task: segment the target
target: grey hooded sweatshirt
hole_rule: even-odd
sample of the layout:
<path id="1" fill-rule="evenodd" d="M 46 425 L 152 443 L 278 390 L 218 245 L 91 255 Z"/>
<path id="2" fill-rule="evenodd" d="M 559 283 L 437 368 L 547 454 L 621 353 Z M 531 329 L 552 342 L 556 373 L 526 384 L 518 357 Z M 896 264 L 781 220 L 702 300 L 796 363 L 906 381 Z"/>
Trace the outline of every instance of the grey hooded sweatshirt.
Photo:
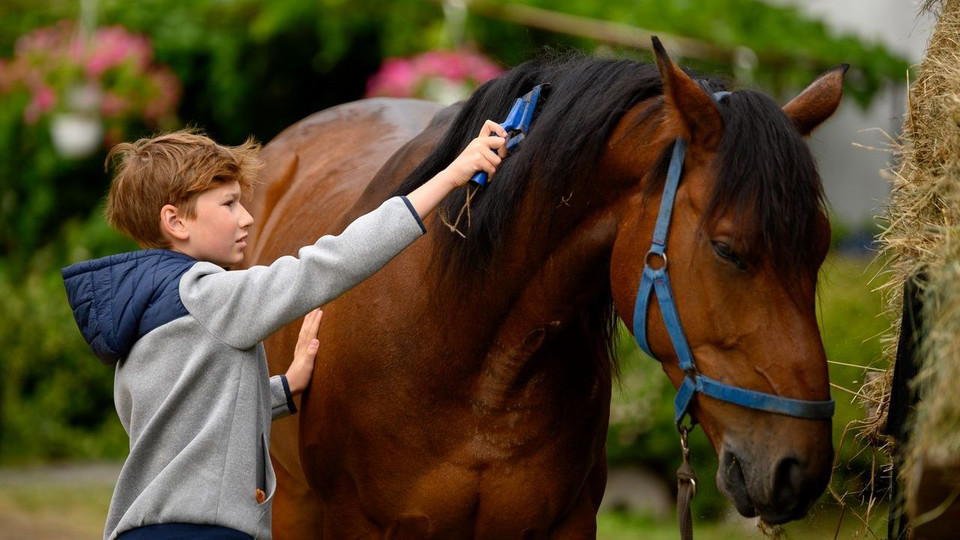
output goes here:
<path id="1" fill-rule="evenodd" d="M 296 411 L 284 376 L 269 376 L 262 340 L 278 329 L 340 295 L 375 272 L 426 231 L 421 220 L 405 197 L 394 197 L 347 227 L 339 236 L 324 236 L 294 256 L 282 257 L 271 264 L 233 272 L 168 250 L 144 250 L 76 264 L 62 270 L 69 300 L 82 333 L 98 357 L 108 364 L 116 364 L 114 394 L 116 409 L 130 440 L 130 450 L 114 490 L 103 539 L 107 540 L 142 525 L 183 523 L 221 525 L 260 538 L 271 538 L 271 506 L 276 484 L 268 452 L 271 420 Z M 257 503 L 256 489 L 266 493 L 266 502 Z"/>

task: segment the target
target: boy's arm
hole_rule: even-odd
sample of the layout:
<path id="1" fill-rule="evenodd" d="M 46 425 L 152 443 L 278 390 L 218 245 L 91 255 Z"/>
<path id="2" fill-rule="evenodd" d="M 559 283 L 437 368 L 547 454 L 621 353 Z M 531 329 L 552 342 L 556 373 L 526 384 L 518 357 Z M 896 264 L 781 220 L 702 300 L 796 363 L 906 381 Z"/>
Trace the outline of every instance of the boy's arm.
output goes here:
<path id="1" fill-rule="evenodd" d="M 282 257 L 269 266 L 257 266 L 241 271 L 227 272 L 211 263 L 199 263 L 184 274 L 179 287 L 183 306 L 214 335 L 231 346 L 241 349 L 252 347 L 286 324 L 339 296 L 380 269 L 403 249 L 426 231 L 422 221 L 451 190 L 466 184 L 476 171 L 483 170 L 492 178 L 501 160 L 506 133 L 500 125 L 488 120 L 479 134 L 448 167 L 405 197 L 393 197 L 372 212 L 355 220 L 338 236 L 324 236 L 314 244 L 300 249 L 297 257 Z"/>
<path id="2" fill-rule="evenodd" d="M 199 262 L 181 277 L 179 289 L 182 304 L 209 332 L 230 346 L 240 349 L 251 348 L 281 327 L 342 294 L 381 268 L 403 249 L 425 232 L 422 223 L 404 197 L 395 197 L 384 202 L 378 209 L 355 220 L 339 236 L 323 236 L 315 243 L 300 249 L 297 257 L 283 256 L 268 266 L 256 266 L 240 271 L 226 271 L 211 263 Z"/>

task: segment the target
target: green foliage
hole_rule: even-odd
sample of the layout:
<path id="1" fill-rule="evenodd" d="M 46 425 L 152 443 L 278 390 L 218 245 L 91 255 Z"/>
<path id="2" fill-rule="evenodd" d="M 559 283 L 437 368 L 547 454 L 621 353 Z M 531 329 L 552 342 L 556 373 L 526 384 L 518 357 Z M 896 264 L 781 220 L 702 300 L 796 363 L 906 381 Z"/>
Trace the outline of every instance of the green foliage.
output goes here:
<path id="1" fill-rule="evenodd" d="M 386 56 L 404 56 L 449 44 L 441 6 L 422 0 L 321 0 L 230 1 L 198 0 L 192 2 L 103 0 L 100 4 L 100 24 L 121 24 L 152 37 L 158 61 L 171 65 L 184 84 L 186 97 L 180 116 L 204 127 L 226 142 L 237 143 L 252 133 L 265 140 L 312 111 L 363 96 L 364 83 Z M 700 40 L 726 49 L 748 47 L 760 56 L 756 82 L 780 94 L 808 83 L 819 71 L 846 61 L 854 66 L 847 88 L 858 101 L 867 102 L 885 80 L 902 80 L 907 63 L 880 46 L 830 32 L 821 22 L 804 18 L 793 8 L 772 6 L 758 0 L 688 0 L 675 2 L 620 0 L 597 2 L 586 0 L 526 0 L 522 3 L 566 13 L 619 22 Z M 544 45 L 595 50 L 597 43 L 473 15 L 467 21 L 467 39 L 509 66 L 527 59 Z M 51 0 L 35 5 L 16 0 L 0 12 L 0 54 L 11 51 L 15 36 L 34 26 L 77 16 L 75 4 Z M 731 73 L 730 64 L 713 62 L 702 66 Z"/>
<path id="2" fill-rule="evenodd" d="M 114 458 L 124 456 L 126 449 L 126 436 L 115 414 L 112 402 L 113 368 L 103 365 L 94 357 L 77 329 L 68 305 L 59 268 L 68 263 L 136 248 L 130 242 L 107 227 L 98 210 L 89 220 L 67 223 L 61 240 L 36 253 L 26 276 L 13 275 L 9 266 L 0 266 L 0 311 L 5 315 L 0 321 L 0 343 L 3 347 L 2 363 L 4 376 L 0 382 L 0 462 L 28 462 L 70 458 Z"/>
<path id="3" fill-rule="evenodd" d="M 830 365 L 830 380 L 837 386 L 832 391 L 837 407 L 834 423 L 834 443 L 839 455 L 833 486 L 839 495 L 858 494 L 869 496 L 869 486 L 874 483 L 877 490 L 885 489 L 889 480 L 881 471 L 887 464 L 885 456 L 855 439 L 855 430 L 845 431 L 850 422 L 861 422 L 867 415 L 868 403 L 854 396 L 870 373 L 879 373 L 877 363 L 881 361 L 883 344 L 880 338 L 890 327 L 883 314 L 884 302 L 876 283 L 871 282 L 882 266 L 882 261 L 876 260 L 868 262 L 835 257 L 828 259 L 824 266 L 820 287 L 818 309 L 822 336 L 829 361 L 837 362 Z M 857 501 L 855 495 L 849 503 Z"/>
<path id="4" fill-rule="evenodd" d="M 121 25 L 151 38 L 157 62 L 170 66 L 183 83 L 183 98 L 177 115 L 189 124 L 200 126 L 223 143 L 238 144 L 251 134 L 264 142 L 309 113 L 363 96 L 367 79 L 387 56 L 405 56 L 450 43 L 440 5 L 422 0 L 272 0 L 197 0 L 190 2 L 101 0 L 97 20 L 98 25 Z M 885 79 L 901 80 L 907 65 L 883 48 L 829 32 L 822 23 L 802 18 L 794 9 L 771 6 L 757 0 L 687 0 L 676 2 L 613 0 L 607 2 L 526 0 L 529 5 L 692 37 L 725 48 L 745 46 L 761 55 L 755 82 L 780 95 L 806 84 L 822 69 L 845 61 L 855 66 L 848 78 L 848 93 L 865 102 Z M 83 215 L 97 203 L 107 184 L 101 169 L 104 152 L 80 162 L 66 162 L 52 152 L 46 123 L 24 127 L 17 117 L 25 105 L 22 93 L 0 97 L 0 253 L 23 263 L 27 254 L 56 236 L 58 223 Z M 467 40 L 508 66 L 530 58 L 546 46 L 594 51 L 599 44 L 474 15 L 467 19 Z M 33 28 L 79 17 L 77 2 L 62 0 L 10 0 L 0 5 L 0 58 L 12 57 L 17 38 Z M 704 71 L 731 72 L 730 63 L 690 61 Z M 126 138 L 134 138 L 150 133 L 144 125 L 131 125 Z M 646 58 L 642 53 L 620 50 L 621 54 Z"/>
<path id="5" fill-rule="evenodd" d="M 792 92 L 807 85 L 817 74 L 842 63 L 852 65 L 845 86 L 847 93 L 865 107 L 887 81 L 904 81 L 908 63 L 881 45 L 866 43 L 851 35 L 838 35 L 820 21 L 805 18 L 797 8 L 776 6 L 759 0 L 689 0 L 665 2 L 660 0 L 608 0 L 604 2 L 589 0 L 521 0 L 512 2 L 569 14 L 622 23 L 657 32 L 696 39 L 725 50 L 748 48 L 759 57 L 753 74 L 754 82 L 783 100 Z M 557 37 L 474 17 L 474 35 L 487 51 L 513 62 L 521 60 L 540 44 L 558 42 Z M 727 61 L 686 59 L 688 63 L 702 71 L 732 73 L 733 57 Z M 587 40 L 567 37 L 559 40 L 560 44 L 591 50 L 597 45 Z M 629 55 L 636 52 L 620 51 Z"/>
<path id="6" fill-rule="evenodd" d="M 0 255 L 7 256 L 7 264 L 25 264 L 31 253 L 51 239 L 66 218 L 86 214 L 99 200 L 106 186 L 106 180 L 102 173 L 102 155 L 80 161 L 67 161 L 57 156 L 48 135 L 48 119 L 42 119 L 37 126 L 26 126 L 22 120 L 22 112 L 28 97 L 24 90 L 0 97 L 0 172 Z"/>

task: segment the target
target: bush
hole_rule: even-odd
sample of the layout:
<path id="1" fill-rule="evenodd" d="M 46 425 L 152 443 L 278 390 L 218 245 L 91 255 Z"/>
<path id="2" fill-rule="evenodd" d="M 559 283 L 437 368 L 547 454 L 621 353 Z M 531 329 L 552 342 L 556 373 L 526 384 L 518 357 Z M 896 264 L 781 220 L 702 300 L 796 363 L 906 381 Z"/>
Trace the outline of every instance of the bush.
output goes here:
<path id="1" fill-rule="evenodd" d="M 126 453 L 127 439 L 113 407 L 113 368 L 104 365 L 92 354 L 77 328 L 68 304 L 59 268 L 67 263 L 132 249 L 136 246 L 110 229 L 98 211 L 85 221 L 76 220 L 65 226 L 62 240 L 36 253 L 31 261 L 32 269 L 25 276 L 11 275 L 9 266 L 0 267 L 0 311 L 5 315 L 0 321 L 0 341 L 3 345 L 3 378 L 0 382 L 0 463 L 42 462 L 48 460 L 86 458 L 97 459 L 122 457 Z"/>

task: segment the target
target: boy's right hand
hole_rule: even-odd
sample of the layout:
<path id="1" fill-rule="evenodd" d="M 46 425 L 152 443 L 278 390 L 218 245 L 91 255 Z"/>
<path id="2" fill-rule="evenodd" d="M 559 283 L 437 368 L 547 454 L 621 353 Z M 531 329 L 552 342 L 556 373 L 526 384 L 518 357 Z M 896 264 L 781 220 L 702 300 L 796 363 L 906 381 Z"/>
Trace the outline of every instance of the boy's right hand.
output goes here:
<path id="1" fill-rule="evenodd" d="M 496 169 L 506 155 L 505 145 L 507 133 L 500 124 L 487 119 L 478 137 L 471 141 L 461 153 L 448 167 L 407 195 L 408 200 L 421 218 L 425 217 L 453 190 L 467 184 L 474 174 L 480 171 L 486 172 L 491 181 Z"/>
<path id="2" fill-rule="evenodd" d="M 321 309 L 317 308 L 306 315 L 302 324 L 295 349 L 293 361 L 285 375 L 292 395 L 297 395 L 303 392 L 311 382 L 319 343 L 317 336 L 323 313 Z"/>
<path id="3" fill-rule="evenodd" d="M 491 120 L 486 120 L 477 138 L 471 141 L 456 159 L 443 171 L 448 174 L 454 188 L 463 186 L 479 171 L 486 172 L 491 178 L 506 155 L 505 143 L 508 134 L 501 125 Z"/>

